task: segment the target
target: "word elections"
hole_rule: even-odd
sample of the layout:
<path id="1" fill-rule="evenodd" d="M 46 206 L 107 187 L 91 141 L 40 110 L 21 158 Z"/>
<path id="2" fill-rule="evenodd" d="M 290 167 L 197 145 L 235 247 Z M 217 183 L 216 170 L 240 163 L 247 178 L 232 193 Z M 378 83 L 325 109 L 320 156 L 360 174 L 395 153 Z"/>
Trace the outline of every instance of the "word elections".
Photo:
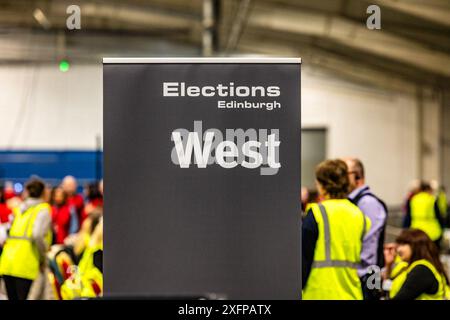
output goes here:
<path id="1" fill-rule="evenodd" d="M 266 87 L 262 86 L 235 86 L 233 82 L 231 82 L 227 85 L 219 84 L 215 86 L 187 86 L 185 82 L 163 82 L 163 97 L 197 97 L 201 96 L 206 97 L 212 97 L 216 96 L 223 97 L 279 97 L 281 92 L 279 86 L 270 86 Z"/>
<path id="2" fill-rule="evenodd" d="M 207 130 L 203 133 L 203 125 L 202 121 L 194 121 L 194 131 L 190 132 L 186 129 L 180 128 L 172 131 L 171 140 L 175 143 L 171 153 L 171 159 L 173 163 L 181 168 L 189 168 L 192 163 L 192 157 L 198 168 L 205 168 L 209 165 L 215 163 L 223 168 L 228 169 L 234 168 L 239 165 L 245 168 L 250 169 L 260 168 L 260 175 L 276 175 L 281 165 L 279 158 L 279 150 L 280 142 L 278 129 L 271 129 L 269 134 L 267 129 L 248 129 L 245 131 L 242 129 L 226 129 L 225 135 L 226 139 L 224 141 L 222 132 L 219 129 L 213 128 Z"/>

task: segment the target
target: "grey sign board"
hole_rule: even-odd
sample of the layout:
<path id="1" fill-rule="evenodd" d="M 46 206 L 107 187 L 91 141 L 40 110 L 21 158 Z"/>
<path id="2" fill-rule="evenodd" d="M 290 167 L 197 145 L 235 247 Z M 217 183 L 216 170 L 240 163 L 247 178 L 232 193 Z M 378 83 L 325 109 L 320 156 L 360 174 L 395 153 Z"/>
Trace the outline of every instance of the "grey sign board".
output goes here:
<path id="1" fill-rule="evenodd" d="M 207 58 L 187 59 L 108 59 L 104 58 L 104 171 L 105 193 L 104 236 L 104 287 L 106 296 L 183 297 L 216 294 L 231 299 L 299 299 L 301 294 L 300 133 L 300 59 L 267 58 L 263 59 Z"/>

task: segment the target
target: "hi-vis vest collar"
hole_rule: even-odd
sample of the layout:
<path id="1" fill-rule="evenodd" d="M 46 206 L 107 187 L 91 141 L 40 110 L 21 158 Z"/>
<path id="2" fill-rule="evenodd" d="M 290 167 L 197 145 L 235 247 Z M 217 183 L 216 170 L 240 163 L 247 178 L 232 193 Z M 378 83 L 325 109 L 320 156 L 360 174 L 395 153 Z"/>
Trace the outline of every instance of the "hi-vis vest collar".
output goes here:
<path id="1" fill-rule="evenodd" d="M 18 234 L 16 234 L 14 226 L 11 228 L 10 233 L 7 238 L 10 239 L 21 240 L 25 240 L 32 241 L 32 229 L 30 233 L 29 231 L 31 223 L 34 219 L 35 215 L 37 215 L 42 209 L 47 207 L 49 205 L 46 203 L 39 203 L 37 204 L 29 207 L 23 212 L 18 208 L 14 209 L 17 211 L 15 211 L 16 219 L 18 218 L 17 215 L 28 215 L 26 223 L 24 228 L 23 231 Z"/>
<path id="2" fill-rule="evenodd" d="M 341 260 L 331 260 L 331 244 L 330 227 L 327 213 L 325 208 L 322 204 L 318 204 L 320 211 L 322 216 L 324 229 L 325 249 L 325 261 L 314 261 L 312 267 L 315 268 L 338 267 L 358 268 L 359 264 L 351 261 Z M 361 237 L 361 242 L 365 236 L 366 230 L 366 219 L 364 214 L 362 214 L 363 224 L 363 231 Z"/>

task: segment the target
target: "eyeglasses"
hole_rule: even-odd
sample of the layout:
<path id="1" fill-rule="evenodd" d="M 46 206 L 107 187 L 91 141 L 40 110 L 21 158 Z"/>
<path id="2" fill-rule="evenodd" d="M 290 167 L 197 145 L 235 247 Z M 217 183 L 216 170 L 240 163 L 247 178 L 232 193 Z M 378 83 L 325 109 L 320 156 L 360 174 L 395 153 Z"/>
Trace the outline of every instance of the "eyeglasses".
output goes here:
<path id="1" fill-rule="evenodd" d="M 361 178 L 361 176 L 359 172 L 355 171 L 348 171 L 348 175 L 353 175 L 351 174 L 355 175 L 354 179 L 357 181 L 359 181 Z"/>

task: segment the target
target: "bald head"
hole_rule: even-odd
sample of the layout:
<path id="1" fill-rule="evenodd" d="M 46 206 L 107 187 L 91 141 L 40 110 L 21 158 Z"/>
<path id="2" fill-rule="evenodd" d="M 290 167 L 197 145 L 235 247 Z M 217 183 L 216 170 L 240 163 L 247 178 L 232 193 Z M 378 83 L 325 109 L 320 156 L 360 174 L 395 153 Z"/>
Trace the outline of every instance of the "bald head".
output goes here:
<path id="1" fill-rule="evenodd" d="M 76 193 L 77 187 L 77 182 L 75 178 L 75 177 L 69 175 L 69 176 L 64 177 L 63 182 L 62 180 L 61 186 L 65 192 L 69 195 L 77 194 Z"/>
<path id="2" fill-rule="evenodd" d="M 357 158 L 348 157 L 343 159 L 347 165 L 350 183 L 350 191 L 352 191 L 359 187 L 363 186 L 365 183 L 365 174 L 364 167 L 361 161 Z"/>

